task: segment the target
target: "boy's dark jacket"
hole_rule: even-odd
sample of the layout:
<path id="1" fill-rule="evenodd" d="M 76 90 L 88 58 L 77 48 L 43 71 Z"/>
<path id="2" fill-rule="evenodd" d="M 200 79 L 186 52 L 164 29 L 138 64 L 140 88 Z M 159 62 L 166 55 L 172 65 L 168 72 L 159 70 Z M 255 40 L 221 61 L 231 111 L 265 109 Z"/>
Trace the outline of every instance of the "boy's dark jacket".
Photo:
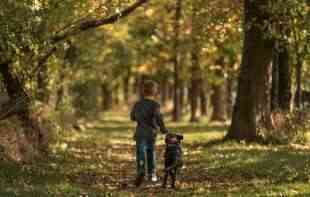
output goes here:
<path id="1" fill-rule="evenodd" d="M 136 102 L 130 114 L 130 117 L 132 121 L 136 121 L 137 125 L 135 135 L 135 140 L 138 142 L 142 140 L 146 140 L 148 142 L 153 143 L 155 142 L 158 128 L 159 128 L 162 133 L 167 133 L 168 131 L 163 121 L 162 116 L 160 112 L 160 105 L 155 101 L 151 99 L 147 98 L 144 98 L 137 102 Z"/>

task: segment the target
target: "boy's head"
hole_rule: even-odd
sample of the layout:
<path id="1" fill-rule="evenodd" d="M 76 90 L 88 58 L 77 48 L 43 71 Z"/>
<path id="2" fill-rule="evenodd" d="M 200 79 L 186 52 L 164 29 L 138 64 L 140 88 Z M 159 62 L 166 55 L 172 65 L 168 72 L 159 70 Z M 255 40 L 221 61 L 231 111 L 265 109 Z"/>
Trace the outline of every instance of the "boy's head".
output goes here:
<path id="1" fill-rule="evenodd" d="M 157 85 L 154 81 L 150 80 L 148 80 L 144 82 L 143 87 L 143 96 L 147 97 L 151 96 L 155 96 L 157 92 Z"/>

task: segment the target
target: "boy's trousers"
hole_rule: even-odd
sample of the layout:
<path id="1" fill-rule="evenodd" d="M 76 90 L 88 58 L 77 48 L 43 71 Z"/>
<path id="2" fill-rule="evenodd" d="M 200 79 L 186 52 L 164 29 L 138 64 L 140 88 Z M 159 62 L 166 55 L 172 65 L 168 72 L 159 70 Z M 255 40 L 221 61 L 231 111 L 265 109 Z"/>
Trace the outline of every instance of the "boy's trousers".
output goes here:
<path id="1" fill-rule="evenodd" d="M 144 176 L 145 174 L 145 166 L 147 166 L 148 177 L 149 176 L 151 176 L 154 172 L 155 174 L 156 160 L 155 150 L 155 146 L 154 142 L 149 142 L 142 140 L 138 142 L 136 142 L 136 154 L 137 170 L 137 174 L 140 176 Z"/>

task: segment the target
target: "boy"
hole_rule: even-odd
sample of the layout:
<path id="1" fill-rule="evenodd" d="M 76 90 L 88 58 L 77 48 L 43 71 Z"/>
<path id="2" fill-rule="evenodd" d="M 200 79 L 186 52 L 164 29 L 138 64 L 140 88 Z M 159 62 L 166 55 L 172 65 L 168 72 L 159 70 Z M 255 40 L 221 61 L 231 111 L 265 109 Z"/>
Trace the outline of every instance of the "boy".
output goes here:
<path id="1" fill-rule="evenodd" d="M 136 151 L 137 173 L 137 177 L 135 183 L 136 187 L 140 186 L 144 178 L 145 172 L 145 163 L 147 163 L 148 179 L 153 182 L 157 182 L 157 178 L 155 170 L 156 166 L 155 149 L 155 145 L 157 133 L 158 126 L 160 130 L 163 134 L 168 133 L 168 132 L 163 121 L 160 111 L 160 106 L 154 99 L 156 92 L 156 84 L 152 81 L 146 81 L 143 86 L 143 98 L 136 102 L 130 114 L 131 120 L 137 122 L 134 138 L 136 142 Z"/>

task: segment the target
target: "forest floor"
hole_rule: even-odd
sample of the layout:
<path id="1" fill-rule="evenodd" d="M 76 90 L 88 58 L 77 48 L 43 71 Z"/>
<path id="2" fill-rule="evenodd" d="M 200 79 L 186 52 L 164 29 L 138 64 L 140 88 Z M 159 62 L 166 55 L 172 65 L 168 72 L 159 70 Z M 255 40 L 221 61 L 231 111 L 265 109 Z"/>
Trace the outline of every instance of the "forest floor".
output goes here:
<path id="1" fill-rule="evenodd" d="M 178 190 L 162 189 L 160 183 L 154 184 L 146 182 L 139 188 L 135 188 L 133 184 L 135 176 L 134 144 L 132 138 L 134 125 L 128 121 L 124 115 L 112 113 L 107 113 L 104 120 L 99 120 L 87 125 L 87 130 L 78 132 L 74 131 L 66 132 L 52 148 L 52 152 L 47 159 L 35 163 L 22 166 L 15 164 L 0 162 L 0 197 L 13 197 L 17 196 L 26 197 L 72 197 L 119 196 L 123 197 L 130 196 L 216 196 L 247 196 L 251 197 L 258 196 L 310 196 L 310 146 L 304 145 L 277 146 L 253 144 L 242 144 L 231 142 L 220 143 L 220 139 L 224 136 L 226 129 L 225 125 L 210 124 L 206 122 L 191 124 L 187 122 L 177 123 L 167 123 L 171 131 L 183 133 L 185 137 L 184 145 L 185 165 L 179 177 Z M 158 174 L 162 177 L 163 163 L 163 137 L 159 137 L 157 150 L 158 164 Z"/>

